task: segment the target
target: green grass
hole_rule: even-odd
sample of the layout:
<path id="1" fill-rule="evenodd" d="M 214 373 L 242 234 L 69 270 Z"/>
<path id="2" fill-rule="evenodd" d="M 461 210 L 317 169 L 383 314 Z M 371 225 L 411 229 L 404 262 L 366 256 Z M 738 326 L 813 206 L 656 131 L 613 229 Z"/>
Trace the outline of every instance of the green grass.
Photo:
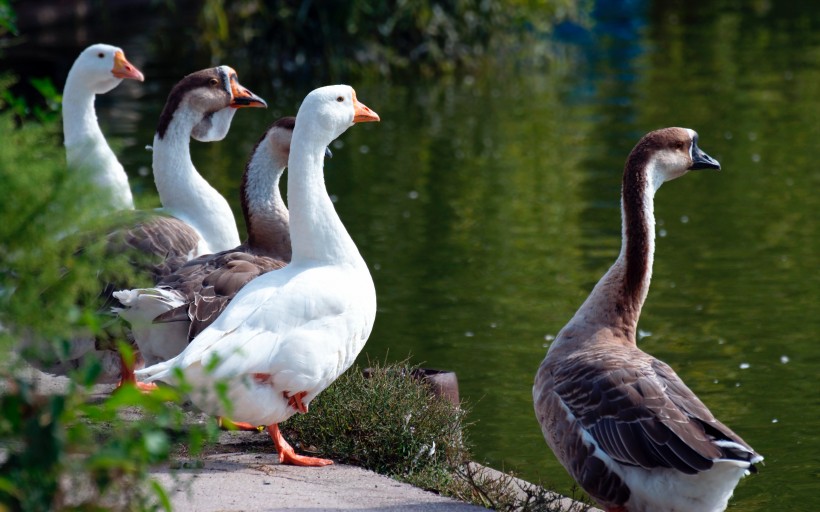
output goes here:
<path id="1" fill-rule="evenodd" d="M 456 466 L 464 460 L 467 452 L 463 435 L 463 428 L 466 411 L 456 407 L 448 401 L 434 396 L 415 379 L 408 377 L 412 368 L 404 364 L 374 367 L 370 378 L 365 378 L 359 368 L 351 369 L 312 402 L 308 414 L 294 416 L 282 428 L 295 437 L 303 447 L 315 447 L 325 456 L 384 474 L 405 478 L 422 471 L 435 471 Z"/>

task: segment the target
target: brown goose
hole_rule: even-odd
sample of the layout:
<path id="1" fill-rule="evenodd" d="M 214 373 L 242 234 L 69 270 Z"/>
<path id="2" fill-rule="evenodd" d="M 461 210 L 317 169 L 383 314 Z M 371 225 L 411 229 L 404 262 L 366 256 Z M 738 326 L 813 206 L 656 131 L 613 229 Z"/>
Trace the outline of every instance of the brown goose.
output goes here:
<path id="1" fill-rule="evenodd" d="M 148 366 L 166 360 L 178 355 L 191 340 L 217 317 L 241 288 L 254 277 L 286 265 L 291 260 L 291 249 L 288 211 L 280 192 L 279 181 L 287 165 L 295 117 L 286 117 L 276 121 L 258 141 L 247 163 L 241 186 L 241 202 L 248 233 L 248 240 L 235 248 L 217 253 L 204 255 L 188 262 L 176 272 L 163 278 L 154 288 L 117 291 L 113 294 L 124 305 L 118 311 L 131 325 L 138 346 Z"/>
<path id="2" fill-rule="evenodd" d="M 729 428 L 721 424 L 667 364 L 640 350 L 636 344 L 637 323 L 650 284 L 655 242 L 654 195 L 661 184 L 696 169 L 720 169 L 719 163 L 698 148 L 696 132 L 682 128 L 667 128 L 646 134 L 630 153 L 625 166 L 622 188 L 623 243 L 619 256 L 571 320 L 557 335 L 536 375 L 533 393 L 535 412 L 549 446 L 566 469 L 587 492 L 609 512 L 707 512 L 724 510 L 740 478 L 751 471 L 763 458 Z"/>
<path id="3" fill-rule="evenodd" d="M 237 108 L 266 107 L 265 101 L 238 83 L 236 72 L 228 66 L 219 66 L 188 74 L 172 88 L 161 114 L 153 146 L 153 172 L 163 208 L 158 211 L 125 212 L 117 224 L 129 226 L 110 233 L 107 238 L 109 249 L 112 253 L 129 252 L 137 275 L 149 277 L 153 283 L 179 269 L 184 263 L 200 254 L 222 250 L 239 245 L 238 233 L 232 211 L 226 200 L 198 173 L 191 160 L 189 147 L 191 137 L 204 142 L 221 140 L 226 136 Z M 50 360 L 57 359 L 58 363 L 33 361 L 36 366 L 50 373 L 62 373 L 79 366 L 88 354 L 104 362 L 105 371 L 101 382 L 119 378 L 120 385 L 126 381 L 134 382 L 133 369 L 123 361 L 117 366 L 110 362 L 119 357 L 110 337 L 95 338 L 87 336 L 72 341 L 65 357 L 49 356 Z M 128 285 L 116 276 L 102 276 L 104 283 L 101 298 L 103 310 L 110 309 L 112 291 Z"/>

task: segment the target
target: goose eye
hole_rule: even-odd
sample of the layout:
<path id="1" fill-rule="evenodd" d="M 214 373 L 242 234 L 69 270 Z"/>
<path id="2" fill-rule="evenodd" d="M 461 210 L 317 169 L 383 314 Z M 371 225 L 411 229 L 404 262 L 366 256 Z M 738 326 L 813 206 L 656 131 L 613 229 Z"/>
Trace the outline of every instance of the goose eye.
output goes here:
<path id="1" fill-rule="evenodd" d="M 336 101 L 339 102 L 343 102 L 344 100 L 345 99 L 341 96 L 340 96 L 336 98 Z"/>
<path id="2" fill-rule="evenodd" d="M 219 81 L 215 78 L 211 78 L 210 80 L 210 84 L 216 86 L 214 85 L 218 85 Z"/>
<path id="3" fill-rule="evenodd" d="M 99 54 L 98 52 L 98 58 L 102 59 L 103 57 L 104 59 L 104 53 L 100 52 Z"/>

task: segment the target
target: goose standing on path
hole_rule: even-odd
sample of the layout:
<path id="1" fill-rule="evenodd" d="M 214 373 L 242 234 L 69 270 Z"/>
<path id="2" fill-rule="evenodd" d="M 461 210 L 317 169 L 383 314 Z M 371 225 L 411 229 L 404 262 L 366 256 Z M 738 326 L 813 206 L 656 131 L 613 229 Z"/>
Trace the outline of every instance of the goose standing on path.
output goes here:
<path id="1" fill-rule="evenodd" d="M 256 425 L 266 424 L 282 463 L 313 466 L 332 464 L 330 460 L 297 455 L 280 433 L 278 424 L 297 412 L 306 413 L 311 400 L 349 368 L 369 337 L 375 319 L 376 297 L 373 281 L 366 264 L 338 216 L 324 186 L 323 161 L 327 146 L 356 122 L 378 121 L 380 117 L 356 99 L 355 91 L 350 86 L 336 85 L 317 89 L 308 94 L 298 112 L 289 158 L 288 201 L 290 212 L 292 259 L 289 265 L 256 278 L 243 288 L 216 321 L 195 338 L 178 357 L 136 372 L 147 381 L 162 380 L 174 382 L 180 372 L 192 387 L 191 399 L 199 407 L 209 413 Z M 225 401 L 215 389 L 220 382 L 225 384 Z"/>
<path id="2" fill-rule="evenodd" d="M 288 211 L 279 189 L 280 179 L 287 165 L 295 119 L 287 116 L 274 122 L 257 143 L 247 163 L 241 184 L 241 202 L 249 239 L 239 246 L 229 250 L 201 256 L 188 262 L 176 272 L 162 279 L 152 288 L 117 291 L 114 295 L 124 307 L 115 309 L 129 323 L 137 345 L 147 366 L 171 359 L 180 353 L 192 339 L 214 321 L 243 286 L 252 279 L 269 271 L 284 267 L 291 259 L 291 248 Z"/>
<path id="3" fill-rule="evenodd" d="M 144 75 L 128 61 L 120 48 L 104 44 L 95 44 L 85 49 L 77 58 L 69 71 L 64 88 L 62 106 L 64 140 L 68 168 L 73 170 L 87 172 L 95 184 L 110 192 L 110 208 L 114 210 L 133 209 L 134 203 L 127 176 L 122 166 L 108 144 L 99 126 L 94 105 L 96 95 L 106 93 L 118 86 L 123 79 L 132 79 L 143 82 Z"/>
<path id="4" fill-rule="evenodd" d="M 719 163 L 698 148 L 696 132 L 682 128 L 667 128 L 646 134 L 630 153 L 625 166 L 622 187 L 623 242 L 619 256 L 571 320 L 557 335 L 536 375 L 533 393 L 535 411 L 547 442 L 561 463 L 582 487 L 609 512 L 708 512 L 724 510 L 740 478 L 751 471 L 763 458 L 729 428 L 721 424 L 669 366 L 639 349 L 636 344 L 637 323 L 649 288 L 655 245 L 654 195 L 661 184 L 696 169 L 720 169 Z"/>

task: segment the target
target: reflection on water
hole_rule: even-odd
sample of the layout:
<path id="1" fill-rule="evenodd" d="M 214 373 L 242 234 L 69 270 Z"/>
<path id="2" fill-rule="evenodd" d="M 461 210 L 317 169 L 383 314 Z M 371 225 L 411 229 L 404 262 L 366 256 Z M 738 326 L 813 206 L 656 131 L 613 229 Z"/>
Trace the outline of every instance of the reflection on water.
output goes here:
<path id="1" fill-rule="evenodd" d="M 531 389 L 534 373 L 549 344 L 617 254 L 620 242 L 619 177 L 627 153 L 644 132 L 677 124 L 699 130 L 701 146 L 724 165 L 720 173 L 693 173 L 662 188 L 656 199 L 659 235 L 652 287 L 641 323 L 643 348 L 672 365 L 713 411 L 767 457 L 759 475 L 742 482 L 733 504 L 735 510 L 811 510 L 820 507 L 814 488 L 820 463 L 820 416 L 817 389 L 820 354 L 815 339 L 820 329 L 817 301 L 820 238 L 818 230 L 820 171 L 815 162 L 820 132 L 820 8 L 803 5 L 798 13 L 784 3 L 754 2 L 749 8 L 731 3 L 622 2 L 629 15 L 600 1 L 587 26 L 565 27 L 556 45 L 563 58 L 549 71 L 488 71 L 474 76 L 406 83 L 354 83 L 359 97 L 382 116 L 381 124 L 354 126 L 334 146 L 334 158 L 326 163 L 326 181 L 341 216 L 373 271 L 379 296 L 378 321 L 361 360 L 412 357 L 415 362 L 456 371 L 475 424 L 470 433 L 479 460 L 555 485 L 566 492 L 572 483 L 547 449 L 532 411 Z M 146 73 L 146 84 L 125 84 L 100 102 L 105 132 L 119 137 L 124 161 L 146 206 L 156 204 L 151 178 L 138 172 L 151 166 L 146 150 L 168 88 L 183 74 L 208 64 L 201 56 L 184 60 L 140 42 L 170 39 L 167 20 L 133 40 L 116 40 Z M 196 166 L 229 198 L 236 199 L 245 158 L 259 134 L 277 116 L 294 114 L 302 97 L 319 83 L 270 82 L 257 79 L 251 62 L 225 62 L 237 68 L 242 82 L 270 102 L 268 111 L 238 112 L 230 136 L 222 143 L 193 144 Z"/>

